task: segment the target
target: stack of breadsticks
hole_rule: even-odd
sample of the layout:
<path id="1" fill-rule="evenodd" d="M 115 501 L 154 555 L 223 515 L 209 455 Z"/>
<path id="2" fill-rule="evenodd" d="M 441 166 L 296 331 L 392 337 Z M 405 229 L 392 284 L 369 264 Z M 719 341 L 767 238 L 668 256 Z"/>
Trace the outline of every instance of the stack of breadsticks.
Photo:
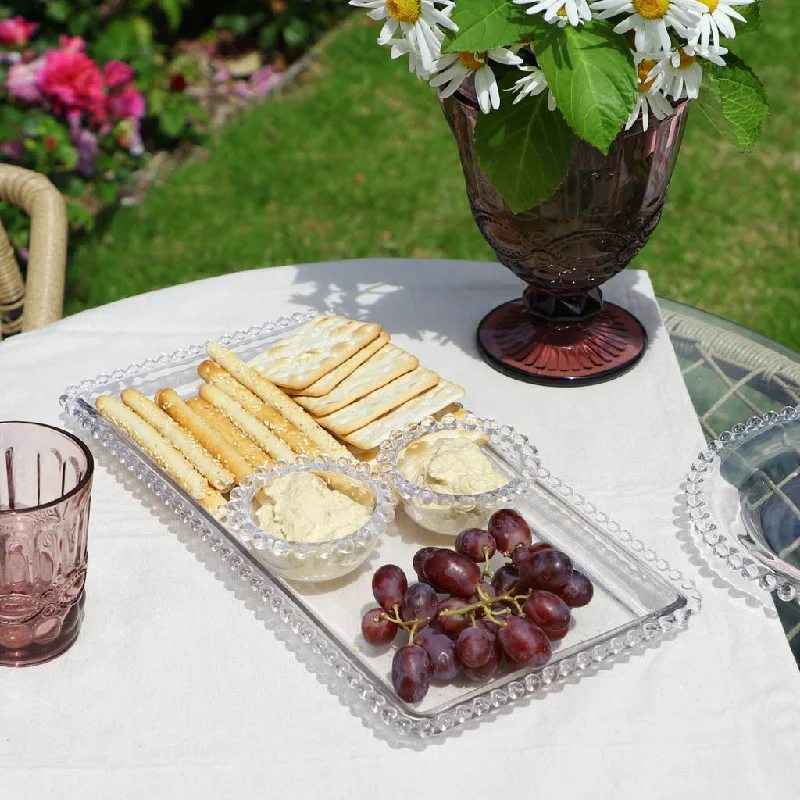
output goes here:
<path id="1" fill-rule="evenodd" d="M 125 389 L 119 399 L 108 395 L 97 398 L 97 410 L 130 437 L 201 506 L 217 517 L 223 517 L 227 494 L 236 483 L 259 466 L 272 464 L 275 459 L 293 460 L 298 454 L 371 459 L 378 444 L 396 429 L 409 422 L 449 409 L 463 394 L 463 389 L 418 366 L 417 358 L 389 343 L 389 337 L 376 325 L 325 315 L 315 318 L 246 365 L 234 352 L 214 342 L 207 346 L 208 359 L 199 365 L 198 372 L 203 381 L 197 396 L 184 399 L 173 389 L 163 388 L 151 399 L 135 389 Z M 364 500 L 352 486 L 335 486 L 359 501 Z"/>

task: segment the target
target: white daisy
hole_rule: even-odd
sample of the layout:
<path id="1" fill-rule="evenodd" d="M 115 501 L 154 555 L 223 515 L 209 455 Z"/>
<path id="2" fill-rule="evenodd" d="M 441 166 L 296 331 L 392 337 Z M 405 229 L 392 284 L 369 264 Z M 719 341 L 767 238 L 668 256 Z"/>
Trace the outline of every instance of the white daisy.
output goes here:
<path id="1" fill-rule="evenodd" d="M 431 75 L 430 71 L 425 69 L 420 55 L 407 39 L 392 39 L 386 43 L 386 46 L 391 48 L 390 53 L 392 59 L 396 59 L 404 55 L 408 56 L 409 60 L 408 64 L 409 68 L 409 72 L 415 74 L 418 79 L 426 81 L 430 79 Z M 440 30 L 437 35 L 442 42 L 444 35 Z"/>
<path id="2" fill-rule="evenodd" d="M 714 48 L 719 48 L 719 41 L 720 35 L 729 38 L 735 38 L 736 31 L 731 18 L 747 23 L 747 19 L 732 7 L 737 6 L 743 6 L 751 4 L 754 0 L 700 0 L 705 7 L 698 25 L 693 36 L 689 38 L 690 44 L 696 45 L 699 41 L 702 48 L 708 50 L 711 41 Z"/>
<path id="3" fill-rule="evenodd" d="M 383 45 L 389 44 L 399 29 L 401 37 L 408 40 L 411 50 L 420 57 L 424 71 L 430 72 L 441 51 L 442 28 L 458 31 L 458 26 L 449 18 L 455 5 L 449 0 L 349 0 L 349 5 L 369 9 L 368 16 L 375 20 L 387 20 L 378 37 L 378 44 Z"/>
<path id="4" fill-rule="evenodd" d="M 548 92 L 548 110 L 553 111 L 556 107 L 556 101 L 549 87 L 543 71 L 537 67 L 524 65 L 520 67 L 520 71 L 527 73 L 524 77 L 516 81 L 513 87 L 507 90 L 513 92 L 517 93 L 513 103 L 516 104 L 525 98 L 531 96 L 536 96 L 547 90 Z"/>
<path id="5" fill-rule="evenodd" d="M 525 10 L 530 15 L 543 12 L 545 21 L 552 23 L 556 23 L 562 28 L 569 22 L 573 27 L 591 19 L 591 13 L 587 0 L 514 0 L 514 4 L 523 5 L 536 4 Z"/>
<path id="6" fill-rule="evenodd" d="M 650 78 L 649 76 L 657 65 L 657 61 L 642 57 L 638 64 L 638 95 L 635 106 L 625 126 L 625 130 L 629 130 L 641 116 L 643 130 L 648 131 L 650 113 L 659 120 L 664 119 L 672 114 L 672 105 L 663 93 L 660 87 L 656 84 L 657 78 Z"/>
<path id="7" fill-rule="evenodd" d="M 703 74 L 702 66 L 697 62 L 697 53 L 690 47 L 673 50 L 660 59 L 647 75 L 647 79 L 653 81 L 653 88 L 658 89 L 665 95 L 677 101 L 685 98 L 694 99 L 698 97 Z"/>
<path id="8" fill-rule="evenodd" d="M 600 12 L 599 17 L 605 19 L 622 14 L 628 15 L 625 19 L 618 23 L 614 29 L 616 33 L 635 32 L 635 49 L 641 52 L 668 51 L 672 48 L 668 29 L 672 28 L 684 38 L 689 38 L 693 33 L 706 6 L 698 0 L 596 0 L 591 5 L 592 10 Z"/>
<path id="9" fill-rule="evenodd" d="M 482 53 L 460 52 L 446 54 L 437 61 L 432 71 L 439 73 L 430 82 L 433 87 L 445 86 L 441 93 L 443 97 L 448 97 L 454 93 L 468 76 L 474 73 L 476 93 L 481 110 L 486 113 L 499 108 L 500 102 L 499 91 L 494 74 L 488 63 L 489 60 L 508 66 L 517 66 L 523 63 L 522 59 L 507 48 L 494 48 Z"/>

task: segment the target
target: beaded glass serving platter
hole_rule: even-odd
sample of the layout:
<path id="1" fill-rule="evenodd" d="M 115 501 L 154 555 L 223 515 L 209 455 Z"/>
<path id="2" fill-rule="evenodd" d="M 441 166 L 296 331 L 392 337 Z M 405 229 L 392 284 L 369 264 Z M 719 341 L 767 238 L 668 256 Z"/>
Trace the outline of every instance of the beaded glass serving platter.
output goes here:
<path id="1" fill-rule="evenodd" d="M 595 595 L 590 605 L 575 610 L 573 627 L 562 641 L 554 643 L 553 658 L 543 667 L 512 670 L 505 668 L 483 683 L 461 678 L 446 684 L 434 684 L 422 702 L 410 705 L 397 698 L 390 681 L 392 649 L 373 649 L 360 638 L 361 616 L 375 604 L 371 591 L 371 575 L 380 564 L 397 563 L 413 581 L 412 558 L 424 546 L 452 547 L 453 538 L 424 530 L 399 510 L 366 561 L 356 571 L 335 580 L 318 583 L 292 583 L 273 574 L 233 532 L 202 509 L 131 440 L 95 411 L 95 398 L 133 387 L 148 395 L 167 385 L 187 397 L 200 385 L 196 367 L 205 359 L 205 345 L 196 344 L 89 379 L 68 388 L 60 399 L 68 425 L 87 441 L 101 464 L 122 478 L 124 486 L 135 491 L 140 485 L 175 518 L 190 549 L 204 553 L 204 561 L 250 606 L 255 599 L 267 624 L 346 705 L 385 738 L 425 740 L 479 720 L 575 676 L 597 679 L 604 673 L 596 665 L 650 645 L 683 626 L 700 610 L 701 599 L 693 584 L 643 543 L 543 467 L 531 446 L 533 472 L 508 503 L 526 517 L 535 537 L 565 552 L 594 583 Z M 309 312 L 215 338 L 247 360 L 293 331 L 317 312 Z"/>

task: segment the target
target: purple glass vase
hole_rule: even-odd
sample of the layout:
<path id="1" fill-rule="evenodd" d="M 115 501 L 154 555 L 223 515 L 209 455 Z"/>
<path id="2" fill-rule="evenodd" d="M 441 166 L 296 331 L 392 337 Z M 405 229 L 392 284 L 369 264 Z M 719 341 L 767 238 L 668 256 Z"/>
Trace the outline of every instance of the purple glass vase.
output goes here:
<path id="1" fill-rule="evenodd" d="M 562 186 L 549 198 L 535 207 L 515 214 L 478 165 L 473 133 L 480 110 L 467 82 L 453 96 L 439 99 L 459 148 L 471 210 L 479 229 L 502 263 L 529 284 L 522 298 L 507 302 L 489 312 L 479 324 L 477 338 L 481 354 L 490 365 L 507 375 L 533 383 L 560 384 L 584 384 L 609 379 L 632 367 L 642 357 L 648 341 L 645 329 L 633 315 L 616 305 L 603 302 L 600 285 L 630 264 L 659 222 L 687 119 L 688 102 L 678 104 L 673 115 L 662 121 L 651 119 L 649 130 L 644 131 L 640 121 L 615 139 L 607 155 L 578 138 Z"/>

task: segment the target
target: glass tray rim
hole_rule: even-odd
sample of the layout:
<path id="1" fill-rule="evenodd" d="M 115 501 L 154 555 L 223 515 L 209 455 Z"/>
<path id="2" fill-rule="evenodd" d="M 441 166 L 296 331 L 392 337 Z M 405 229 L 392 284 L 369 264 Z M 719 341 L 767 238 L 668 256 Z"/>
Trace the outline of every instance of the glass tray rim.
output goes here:
<path id="1" fill-rule="evenodd" d="M 605 632 L 595 647 L 563 656 L 525 674 L 513 673 L 493 690 L 468 692 L 470 700 L 455 700 L 452 707 L 435 713 L 413 712 L 379 682 L 338 639 L 316 612 L 302 603 L 240 543 L 234 534 L 196 503 L 138 447 L 96 411 L 83 395 L 104 391 L 122 381 L 145 380 L 155 370 L 183 367 L 205 357 L 205 344 L 214 340 L 226 346 L 247 346 L 262 337 L 290 331 L 323 312 L 312 310 L 209 339 L 202 344 L 194 344 L 70 385 L 59 398 L 66 420 L 120 465 L 167 509 L 188 533 L 206 546 L 205 555 L 215 559 L 218 565 L 254 595 L 272 616 L 277 637 L 291 650 L 355 713 L 358 705 L 366 722 L 392 740 L 427 740 L 493 714 L 499 709 L 517 703 L 568 679 L 597 672 L 599 664 L 620 661 L 623 654 L 652 645 L 684 627 L 702 608 L 702 598 L 694 583 L 620 525 L 540 464 L 535 483 L 608 537 L 642 570 L 668 583 L 676 592 L 676 599 L 665 608 L 631 622 L 623 637 L 617 629 Z"/>
<path id="2" fill-rule="evenodd" d="M 724 459 L 748 440 L 775 426 L 800 419 L 800 409 L 788 406 L 778 411 L 771 411 L 761 416 L 753 416 L 745 422 L 737 424 L 708 443 L 706 448 L 700 452 L 690 468 L 685 487 L 684 498 L 689 514 L 690 527 L 692 534 L 705 553 L 711 556 L 711 564 L 721 569 L 723 563 L 727 570 L 718 572 L 725 579 L 732 571 L 746 580 L 756 591 L 750 595 L 762 603 L 768 602 L 769 595 L 773 594 L 782 602 L 791 602 L 800 596 L 800 583 L 794 581 L 779 571 L 772 569 L 761 560 L 751 557 L 746 548 L 733 541 L 731 536 L 721 533 L 718 521 L 714 521 L 708 496 L 706 491 L 707 479 L 719 469 Z"/>

